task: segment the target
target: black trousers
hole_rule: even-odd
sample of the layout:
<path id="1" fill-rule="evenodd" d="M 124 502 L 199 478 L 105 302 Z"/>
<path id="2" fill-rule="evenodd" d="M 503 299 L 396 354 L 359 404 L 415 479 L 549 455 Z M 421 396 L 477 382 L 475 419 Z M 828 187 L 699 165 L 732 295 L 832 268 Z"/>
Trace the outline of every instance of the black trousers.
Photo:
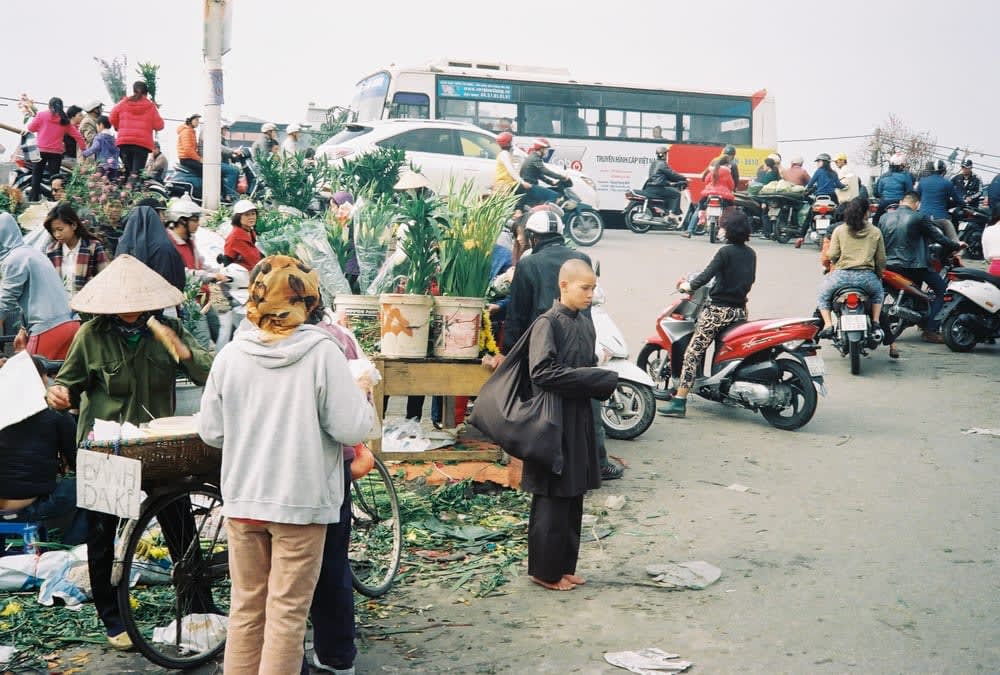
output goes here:
<path id="1" fill-rule="evenodd" d="M 356 655 L 355 632 L 354 595 L 348 556 L 351 528 L 351 478 L 350 461 L 345 461 L 345 493 L 339 516 L 339 522 L 328 526 L 324 547 L 321 571 L 314 593 L 309 616 L 313 625 L 315 653 L 323 665 L 340 669 L 348 669 L 353 665 Z"/>
<path id="2" fill-rule="evenodd" d="M 120 157 L 126 178 L 129 179 L 133 176 L 139 176 L 144 170 L 147 158 L 150 151 L 144 147 L 132 144 L 124 144 L 119 146 Z"/>
<path id="3" fill-rule="evenodd" d="M 583 495 L 572 497 L 553 497 L 534 495 L 532 499 L 529 521 L 528 546 L 528 574 L 540 580 L 551 583 L 556 583 L 566 574 L 575 574 L 580 544 L 583 509 Z"/>
<path id="4" fill-rule="evenodd" d="M 654 198 L 664 200 L 666 210 L 676 213 L 678 208 L 681 195 L 681 192 L 675 188 L 667 186 L 652 186 L 648 187 L 644 187 L 643 191 Z"/>
<path id="5" fill-rule="evenodd" d="M 203 177 L 203 164 L 199 161 L 192 159 L 180 159 L 179 164 L 189 172 L 199 177 Z"/>
<path id="6" fill-rule="evenodd" d="M 31 199 L 37 201 L 42 199 L 40 191 L 43 175 L 46 174 L 50 181 L 60 170 L 61 162 L 63 155 L 59 153 L 40 152 L 41 160 L 32 164 L 31 193 Z"/>

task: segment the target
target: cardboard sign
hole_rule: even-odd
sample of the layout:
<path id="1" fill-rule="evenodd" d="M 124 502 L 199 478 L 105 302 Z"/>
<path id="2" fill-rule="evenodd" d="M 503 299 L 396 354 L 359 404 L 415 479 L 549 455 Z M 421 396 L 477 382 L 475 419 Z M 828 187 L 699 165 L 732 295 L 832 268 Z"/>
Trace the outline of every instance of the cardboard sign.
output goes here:
<path id="1" fill-rule="evenodd" d="M 138 460 L 81 449 L 77 453 L 77 506 L 84 509 L 116 515 L 120 517 L 134 519 L 139 516 L 141 497 L 141 462 Z"/>
<path id="2" fill-rule="evenodd" d="M 21 421 L 47 408 L 45 400 L 45 387 L 28 352 L 23 351 L 8 360 L 0 370 L 0 430 Z"/>

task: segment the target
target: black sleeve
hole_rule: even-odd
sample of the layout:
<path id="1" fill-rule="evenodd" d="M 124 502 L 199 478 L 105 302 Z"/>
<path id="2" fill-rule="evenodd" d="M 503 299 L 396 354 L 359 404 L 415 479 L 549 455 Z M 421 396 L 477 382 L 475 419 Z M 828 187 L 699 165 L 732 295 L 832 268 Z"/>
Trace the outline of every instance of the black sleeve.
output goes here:
<path id="1" fill-rule="evenodd" d="M 690 282 L 691 290 L 695 290 L 703 286 L 707 283 L 721 271 L 723 264 L 726 251 L 726 246 L 718 250 L 716 254 L 706 268 Z"/>
<path id="2" fill-rule="evenodd" d="M 526 329 L 533 302 L 533 292 L 529 278 L 530 270 L 526 260 L 516 266 L 511 284 L 507 309 L 507 317 L 504 323 L 502 352 L 506 355 L 516 343 Z"/>
<path id="3" fill-rule="evenodd" d="M 565 398 L 583 399 L 590 398 L 604 399 L 610 396 L 617 385 L 618 375 L 611 370 L 595 367 L 571 367 L 561 364 L 559 358 L 559 343 L 564 341 L 559 340 L 555 327 L 547 315 L 543 315 L 532 325 L 528 360 L 530 377 L 534 384 L 544 390 L 553 392 Z"/>
<path id="4" fill-rule="evenodd" d="M 670 182 L 686 182 L 687 179 L 682 175 L 673 170 L 668 165 L 664 165 L 661 171 Z"/>
<path id="5" fill-rule="evenodd" d="M 73 417 L 69 413 L 53 411 L 53 421 L 58 441 L 58 451 L 72 471 L 75 471 L 76 465 L 76 424 Z"/>

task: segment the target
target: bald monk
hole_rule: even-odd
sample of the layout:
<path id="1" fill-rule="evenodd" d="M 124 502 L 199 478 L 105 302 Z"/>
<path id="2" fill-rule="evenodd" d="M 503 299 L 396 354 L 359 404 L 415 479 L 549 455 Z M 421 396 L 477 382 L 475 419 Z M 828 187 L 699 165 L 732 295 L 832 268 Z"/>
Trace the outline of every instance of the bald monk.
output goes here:
<path id="1" fill-rule="evenodd" d="M 601 475 L 591 399 L 608 399 L 617 386 L 617 375 L 613 372 L 596 367 L 595 344 L 596 337 L 593 322 L 582 312 L 590 307 L 597 281 L 589 262 L 570 258 L 559 269 L 559 298 L 548 311 L 541 315 L 530 327 L 528 367 L 534 389 L 555 392 L 562 400 L 562 445 L 563 469 L 560 475 L 553 474 L 547 465 L 528 461 L 524 462 L 521 488 L 533 494 L 529 523 L 528 572 L 533 582 L 547 589 L 566 591 L 586 582 L 576 572 L 580 541 L 584 492 L 601 487 Z"/>

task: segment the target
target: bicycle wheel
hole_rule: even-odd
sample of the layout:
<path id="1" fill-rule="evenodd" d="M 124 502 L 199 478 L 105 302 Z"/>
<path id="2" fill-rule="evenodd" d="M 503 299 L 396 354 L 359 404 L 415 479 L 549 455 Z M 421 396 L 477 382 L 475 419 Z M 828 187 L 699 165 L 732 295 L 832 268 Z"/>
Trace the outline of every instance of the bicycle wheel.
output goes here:
<path id="1" fill-rule="evenodd" d="M 197 482 L 149 500 L 127 534 L 118 587 L 118 603 L 126 629 L 133 643 L 148 660 L 164 668 L 191 669 L 221 654 L 225 644 L 230 595 L 228 556 L 221 497 L 218 486 Z"/>
<path id="2" fill-rule="evenodd" d="M 354 589 L 368 597 L 380 597 L 389 590 L 399 569 L 402 551 L 402 528 L 398 498 L 390 473 L 382 461 L 376 457 L 374 468 L 366 475 L 352 482 L 351 494 L 352 498 L 351 511 L 352 515 L 349 559 Z"/>

